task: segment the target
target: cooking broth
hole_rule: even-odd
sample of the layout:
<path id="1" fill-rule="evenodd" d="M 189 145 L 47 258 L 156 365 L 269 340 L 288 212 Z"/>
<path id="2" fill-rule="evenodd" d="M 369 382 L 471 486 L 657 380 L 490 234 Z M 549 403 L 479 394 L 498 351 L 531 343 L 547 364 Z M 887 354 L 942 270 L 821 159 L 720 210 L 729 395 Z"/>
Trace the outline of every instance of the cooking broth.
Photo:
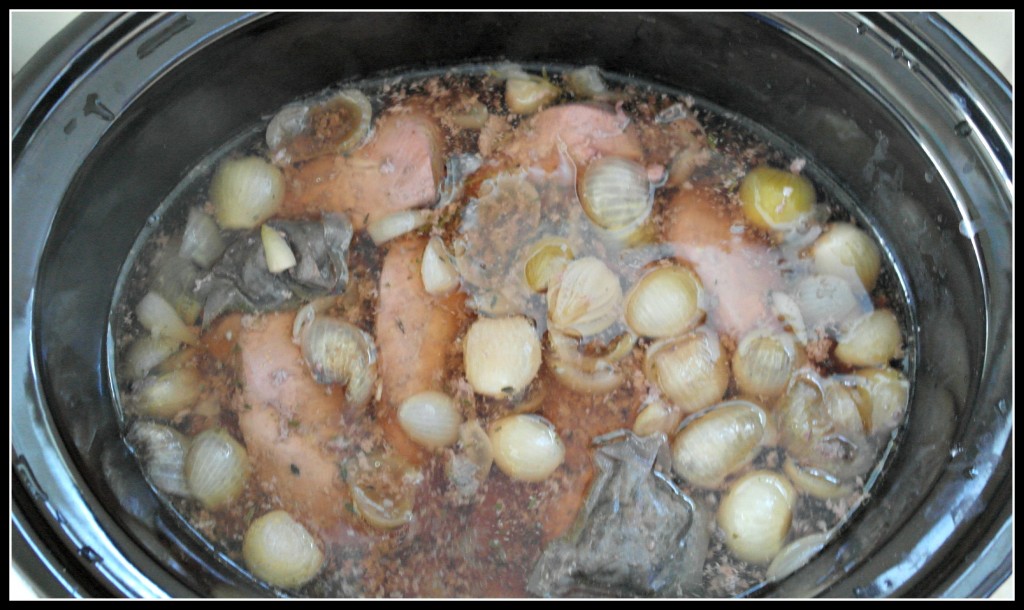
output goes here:
<path id="1" fill-rule="evenodd" d="M 899 298 L 873 235 L 825 173 L 767 134 L 693 97 L 589 70 L 533 70 L 502 64 L 362 83 L 298 101 L 202 162 L 161 207 L 127 267 L 114 317 L 120 397 L 129 438 L 155 488 L 221 552 L 278 589 L 305 596 L 519 597 L 524 596 L 737 596 L 785 575 L 834 537 L 862 500 L 907 406 Z M 280 535 L 262 518 L 270 514 L 288 524 Z M 196 447 L 212 445 L 210 464 Z"/>

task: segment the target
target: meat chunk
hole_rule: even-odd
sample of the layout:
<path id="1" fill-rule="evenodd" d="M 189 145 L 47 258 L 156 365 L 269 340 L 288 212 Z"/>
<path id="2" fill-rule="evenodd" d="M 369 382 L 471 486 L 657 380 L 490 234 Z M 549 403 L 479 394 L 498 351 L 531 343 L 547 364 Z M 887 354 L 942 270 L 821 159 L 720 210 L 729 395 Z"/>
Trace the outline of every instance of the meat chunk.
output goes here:
<path id="1" fill-rule="evenodd" d="M 366 223 L 400 210 L 431 204 L 436 200 L 444 169 L 443 138 L 438 123 L 420 108 L 407 108 L 405 112 L 394 111 L 379 118 L 373 137 L 369 142 L 349 155 L 331 155 L 319 157 L 299 166 L 285 168 L 287 187 L 281 214 L 285 216 L 306 217 L 323 210 L 347 214 L 356 230 L 363 228 Z"/>
<path id="2" fill-rule="evenodd" d="M 559 147 L 563 144 L 580 170 L 594 158 L 606 155 L 615 155 L 638 161 L 642 158 L 643 152 L 636 130 L 625 116 L 601 107 L 582 104 L 566 104 L 544 110 L 532 117 L 516 130 L 506 147 L 500 152 L 509 158 L 514 164 L 522 167 L 538 166 L 548 171 L 554 170 L 559 165 Z"/>
<path id="3" fill-rule="evenodd" d="M 241 326 L 239 341 L 244 403 L 238 413 L 239 424 L 256 478 L 280 499 L 283 506 L 296 517 L 325 529 L 352 515 L 343 510 L 350 492 L 340 477 L 339 457 L 328 449 L 328 443 L 344 434 L 342 423 L 343 395 L 316 383 L 309 372 L 298 346 L 291 341 L 294 313 L 266 314 L 253 324 Z"/>
<path id="4" fill-rule="evenodd" d="M 719 195 L 706 189 L 679 190 L 665 217 L 664 238 L 675 249 L 677 256 L 693 265 L 713 303 L 709 310 L 710 322 L 721 332 L 737 338 L 769 318 L 766 303 L 768 292 L 781 286 L 782 282 L 770 245 L 751 236 L 736 210 L 730 209 Z"/>
<path id="5" fill-rule="evenodd" d="M 411 395 L 428 390 L 443 390 L 443 375 L 446 368 L 446 361 L 463 321 L 463 295 L 459 293 L 440 298 L 429 295 L 422 285 L 420 265 L 427 239 L 418 237 L 410 237 L 393 243 L 384 260 L 380 278 L 379 305 L 374 334 L 379 348 L 379 368 L 383 385 L 383 423 L 388 440 L 408 459 L 416 459 L 418 453 L 395 424 L 394 413 L 398 405 Z"/>

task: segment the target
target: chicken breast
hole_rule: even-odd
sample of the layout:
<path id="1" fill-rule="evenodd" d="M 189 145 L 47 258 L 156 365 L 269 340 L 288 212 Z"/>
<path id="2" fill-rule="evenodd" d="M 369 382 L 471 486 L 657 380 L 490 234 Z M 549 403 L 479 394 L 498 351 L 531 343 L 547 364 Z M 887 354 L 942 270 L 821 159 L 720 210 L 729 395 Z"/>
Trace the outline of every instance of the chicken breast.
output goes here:
<path id="1" fill-rule="evenodd" d="M 438 186 L 444 174 L 443 137 L 436 121 L 425 111 L 412 107 L 403 112 L 394 111 L 380 117 L 371 140 L 350 154 L 321 156 L 306 163 L 285 168 L 287 189 L 281 215 L 293 217 L 307 217 L 318 212 L 335 212 L 347 214 L 356 230 L 363 228 L 367 223 L 397 211 L 432 204 L 438 197 Z"/>

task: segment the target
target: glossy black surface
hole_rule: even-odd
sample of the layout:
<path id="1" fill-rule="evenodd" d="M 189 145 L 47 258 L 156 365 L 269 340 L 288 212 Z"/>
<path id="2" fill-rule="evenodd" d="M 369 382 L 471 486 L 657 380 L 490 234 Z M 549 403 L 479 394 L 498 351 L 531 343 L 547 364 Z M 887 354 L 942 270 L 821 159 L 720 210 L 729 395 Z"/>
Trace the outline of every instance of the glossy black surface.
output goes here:
<path id="1" fill-rule="evenodd" d="M 120 438 L 108 363 L 108 318 L 116 279 L 129 250 L 153 211 L 198 159 L 284 103 L 334 82 L 399 71 L 505 58 L 528 62 L 592 64 L 687 90 L 766 127 L 832 173 L 830 177 L 861 203 L 861 212 L 887 244 L 909 306 L 914 391 L 908 426 L 872 500 L 841 537 L 798 573 L 757 595 L 900 596 L 985 596 L 1009 573 L 1011 502 L 1011 182 L 1010 89 L 938 17 L 814 14 L 755 16 L 735 14 L 550 14 L 92 15 L 79 19 L 42 61 L 27 66 L 15 84 L 12 184 L 12 392 L 17 522 L 36 546 L 56 548 L 50 565 L 74 564 L 67 580 L 87 583 L 68 593 L 140 596 L 256 595 L 242 572 L 216 559 L 152 494 Z"/>

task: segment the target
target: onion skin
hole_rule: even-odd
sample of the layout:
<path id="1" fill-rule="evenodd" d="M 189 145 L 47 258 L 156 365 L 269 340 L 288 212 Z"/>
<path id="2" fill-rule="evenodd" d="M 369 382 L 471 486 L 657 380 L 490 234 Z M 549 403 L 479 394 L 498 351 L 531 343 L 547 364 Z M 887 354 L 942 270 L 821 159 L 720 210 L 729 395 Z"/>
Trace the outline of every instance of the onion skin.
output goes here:
<path id="1" fill-rule="evenodd" d="M 586 257 L 570 263 L 548 292 L 548 318 L 552 327 L 570 336 L 585 337 L 597 334 L 610 327 L 619 318 L 623 297 L 618 277 L 598 258 Z"/>
<path id="2" fill-rule="evenodd" d="M 324 556 L 316 541 L 306 528 L 296 521 L 286 511 L 278 510 L 266 514 L 254 520 L 245 533 L 242 552 L 246 564 L 255 576 L 274 586 L 285 588 L 300 587 L 314 578 L 322 568 Z"/>

